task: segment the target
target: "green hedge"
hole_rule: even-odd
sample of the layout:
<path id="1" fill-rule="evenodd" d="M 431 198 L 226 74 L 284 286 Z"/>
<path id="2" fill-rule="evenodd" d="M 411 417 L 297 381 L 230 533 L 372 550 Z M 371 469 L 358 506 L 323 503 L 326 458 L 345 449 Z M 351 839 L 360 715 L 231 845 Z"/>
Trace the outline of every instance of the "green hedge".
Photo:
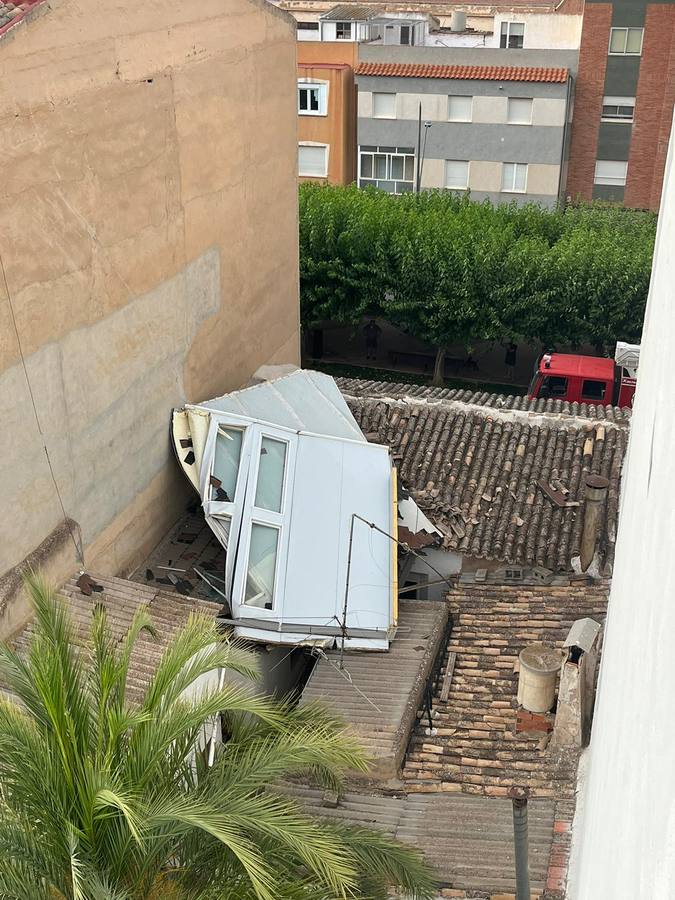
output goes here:
<path id="1" fill-rule="evenodd" d="M 377 190 L 304 184 L 300 190 L 300 261 L 302 322 L 307 326 L 326 320 L 355 323 L 365 315 L 378 315 L 442 350 L 450 344 L 509 339 L 564 345 L 592 344 L 599 349 L 612 348 L 616 340 L 639 341 L 649 283 L 656 226 L 655 214 L 603 205 L 572 206 L 564 210 L 546 210 L 536 205 L 494 205 L 446 192 L 434 191 L 396 197 Z"/>

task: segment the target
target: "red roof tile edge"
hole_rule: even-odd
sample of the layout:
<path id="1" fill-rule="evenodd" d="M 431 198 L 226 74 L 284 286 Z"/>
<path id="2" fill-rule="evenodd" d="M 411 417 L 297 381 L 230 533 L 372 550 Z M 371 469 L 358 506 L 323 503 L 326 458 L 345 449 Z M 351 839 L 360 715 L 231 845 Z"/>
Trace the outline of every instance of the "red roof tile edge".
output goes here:
<path id="1" fill-rule="evenodd" d="M 414 63 L 362 62 L 355 67 L 355 74 L 367 76 L 416 77 L 475 80 L 485 80 L 566 83 L 569 71 L 565 68 L 550 68 L 464 65 L 450 65 Z"/>
<path id="2" fill-rule="evenodd" d="M 23 0 L 25 1 L 16 5 L 16 13 L 11 20 L 0 27 L 0 38 L 25 18 L 27 14 L 46 1 L 47 0 Z"/>

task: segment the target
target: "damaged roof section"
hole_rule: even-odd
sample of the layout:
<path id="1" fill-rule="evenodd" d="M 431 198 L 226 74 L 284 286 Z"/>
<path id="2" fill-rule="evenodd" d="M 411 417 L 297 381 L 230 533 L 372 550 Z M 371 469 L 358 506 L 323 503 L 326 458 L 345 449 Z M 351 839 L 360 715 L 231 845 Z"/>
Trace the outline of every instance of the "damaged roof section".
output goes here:
<path id="1" fill-rule="evenodd" d="M 367 441 L 332 378 L 317 372 L 297 371 L 201 404 L 173 411 L 173 440 L 178 460 L 199 494 L 207 523 L 226 551 L 223 593 L 228 601 L 238 637 L 280 644 L 332 643 L 339 637 L 347 648 L 388 649 L 390 631 L 396 623 L 396 544 L 390 538 L 397 526 L 395 482 L 388 448 Z"/>
<path id="2" fill-rule="evenodd" d="M 517 410 L 493 409 L 460 402 L 434 402 L 416 397 L 397 399 L 365 395 L 366 386 L 349 395 L 353 385 L 342 383 L 350 408 L 360 426 L 371 438 L 390 447 L 401 483 L 437 529 L 442 530 L 444 547 L 475 558 L 521 565 L 544 566 L 558 573 L 578 570 L 586 497 L 585 477 L 591 474 L 603 476 L 609 483 L 598 527 L 593 568 L 596 573 L 611 572 L 616 534 L 621 470 L 629 429 L 610 422 L 536 413 L 534 418 Z"/>
<path id="3" fill-rule="evenodd" d="M 336 382 L 345 395 L 357 397 L 378 397 L 396 399 L 405 399 L 410 398 L 432 402 L 446 402 L 453 401 L 495 409 L 512 410 L 528 413 L 562 417 L 585 418 L 626 425 L 630 422 L 631 410 L 626 408 L 579 403 L 571 403 L 557 399 L 530 399 L 525 395 L 519 396 L 461 389 L 451 389 L 415 384 L 384 382 L 345 378 L 337 378 Z"/>

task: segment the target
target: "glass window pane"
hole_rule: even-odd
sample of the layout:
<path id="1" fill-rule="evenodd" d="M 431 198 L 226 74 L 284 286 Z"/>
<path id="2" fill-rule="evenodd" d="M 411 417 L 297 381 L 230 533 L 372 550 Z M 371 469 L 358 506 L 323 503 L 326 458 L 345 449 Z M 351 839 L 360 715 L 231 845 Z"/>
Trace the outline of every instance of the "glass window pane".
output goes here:
<path id="1" fill-rule="evenodd" d="M 458 161 L 448 160 L 445 164 L 445 187 L 452 189 L 466 189 L 468 185 L 468 161 Z"/>
<path id="2" fill-rule="evenodd" d="M 406 181 L 413 181 L 414 177 L 414 156 L 405 156 L 405 162 L 404 177 Z"/>
<path id="3" fill-rule="evenodd" d="M 375 178 L 380 179 L 387 179 L 387 157 L 384 155 L 377 155 L 374 157 L 375 169 Z"/>
<path id="4" fill-rule="evenodd" d="M 308 106 L 307 105 L 307 89 L 301 88 L 299 91 L 299 110 L 307 110 Z"/>
<path id="5" fill-rule="evenodd" d="M 326 175 L 327 161 L 327 148 L 324 146 L 299 146 L 299 174 L 309 176 L 322 177 Z"/>
<path id="6" fill-rule="evenodd" d="M 502 167 L 502 191 L 509 191 L 513 189 L 514 177 L 514 164 L 510 163 L 504 163 Z"/>
<path id="7" fill-rule="evenodd" d="M 626 45 L 626 52 L 632 54 L 638 54 L 641 52 L 642 36 L 642 29 L 635 28 L 628 29 Z"/>
<path id="8" fill-rule="evenodd" d="M 624 53 L 626 44 L 626 33 L 625 29 L 611 29 L 610 47 L 609 48 L 611 53 Z"/>
<path id="9" fill-rule="evenodd" d="M 216 501 L 233 502 L 234 498 L 240 459 L 243 434 L 242 430 L 220 427 L 217 432 L 213 471 L 211 479 L 211 499 Z"/>
<path id="10" fill-rule="evenodd" d="M 507 122 L 511 124 L 531 124 L 532 120 L 532 106 L 533 102 L 531 98 L 509 98 L 507 108 Z"/>
<path id="11" fill-rule="evenodd" d="M 261 443 L 260 458 L 254 506 L 280 513 L 284 480 L 286 452 L 286 443 L 272 438 L 263 437 Z"/>
<path id="12" fill-rule="evenodd" d="M 619 161 L 597 160 L 596 165 L 594 183 L 607 185 L 622 186 L 626 184 L 627 168 L 628 163 L 624 161 Z"/>
<path id="13" fill-rule="evenodd" d="M 527 165 L 521 164 L 517 164 L 515 167 L 515 191 L 525 191 L 526 187 Z"/>
<path id="14" fill-rule="evenodd" d="M 448 112 L 448 118 L 452 121 L 464 121 L 469 122 L 472 118 L 472 96 L 466 96 L 456 95 L 449 97 Z"/>
<path id="15" fill-rule="evenodd" d="M 252 607 L 271 609 L 273 604 L 275 573 L 279 533 L 278 529 L 269 526 L 252 523 L 248 567 L 244 603 Z"/>
<path id="16" fill-rule="evenodd" d="M 506 22 L 502 22 L 501 25 L 501 35 L 507 35 L 508 33 L 508 23 Z"/>
<path id="17" fill-rule="evenodd" d="M 373 117 L 395 118 L 396 93 L 383 93 L 373 92 L 372 96 L 373 108 Z"/>
<path id="18" fill-rule="evenodd" d="M 310 109 L 313 111 L 319 111 L 319 88 L 314 88 L 309 91 L 310 97 Z"/>
<path id="19" fill-rule="evenodd" d="M 510 24 L 510 34 L 513 35 L 524 36 L 524 30 L 525 26 L 524 23 L 518 23 L 514 22 Z"/>
<path id="20" fill-rule="evenodd" d="M 403 158 L 399 156 L 400 157 L 391 157 L 391 178 L 398 180 L 403 178 L 404 172 L 404 162 Z"/>
<path id="21" fill-rule="evenodd" d="M 372 156 L 368 154 L 361 154 L 361 176 L 367 178 L 372 178 L 372 169 L 373 163 Z"/>

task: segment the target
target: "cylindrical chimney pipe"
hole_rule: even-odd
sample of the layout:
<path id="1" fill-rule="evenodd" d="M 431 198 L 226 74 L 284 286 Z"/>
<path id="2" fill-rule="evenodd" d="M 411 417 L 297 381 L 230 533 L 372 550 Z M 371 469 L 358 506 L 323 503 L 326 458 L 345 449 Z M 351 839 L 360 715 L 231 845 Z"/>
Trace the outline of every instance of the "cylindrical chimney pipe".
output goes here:
<path id="1" fill-rule="evenodd" d="M 530 889 L 528 853 L 528 827 L 527 790 L 519 788 L 512 788 L 508 794 L 512 798 L 513 810 L 514 842 L 515 852 L 516 888 L 516 900 L 531 900 Z"/>
<path id="2" fill-rule="evenodd" d="M 583 530 L 581 538 L 580 552 L 581 570 L 586 571 L 589 567 L 595 554 L 598 533 L 603 506 L 609 485 L 609 480 L 600 475 L 590 474 L 585 477 L 585 505 Z"/>

